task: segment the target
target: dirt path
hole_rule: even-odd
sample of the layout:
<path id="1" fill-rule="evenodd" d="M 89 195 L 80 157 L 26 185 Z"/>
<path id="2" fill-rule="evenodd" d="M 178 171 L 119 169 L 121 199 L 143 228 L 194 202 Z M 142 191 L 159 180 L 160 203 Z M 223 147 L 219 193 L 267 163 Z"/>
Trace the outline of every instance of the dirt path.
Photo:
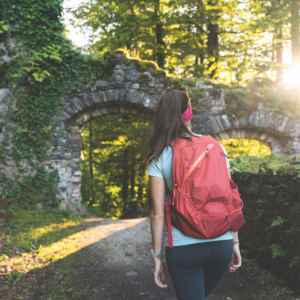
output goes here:
<path id="1" fill-rule="evenodd" d="M 42 299 L 52 300 L 57 299 L 99 300 L 144 299 L 159 299 L 166 300 L 177 299 L 176 295 L 168 273 L 166 280 L 169 286 L 167 289 L 160 289 L 153 283 L 153 262 L 150 257 L 151 237 L 149 219 L 120 220 L 100 219 L 92 219 L 83 224 L 78 233 L 61 241 L 65 248 L 69 247 L 70 243 L 76 244 L 77 250 L 47 267 L 34 271 L 30 271 L 23 280 L 14 283 L 7 287 L 8 293 L 0 295 L 0 300 L 21 299 L 29 300 Z M 296 297 L 290 290 L 281 285 L 278 279 L 261 268 L 250 260 L 243 261 L 243 267 L 237 272 L 227 274 L 208 300 L 251 300 L 255 299 L 264 300 L 300 300 L 300 296 Z"/>

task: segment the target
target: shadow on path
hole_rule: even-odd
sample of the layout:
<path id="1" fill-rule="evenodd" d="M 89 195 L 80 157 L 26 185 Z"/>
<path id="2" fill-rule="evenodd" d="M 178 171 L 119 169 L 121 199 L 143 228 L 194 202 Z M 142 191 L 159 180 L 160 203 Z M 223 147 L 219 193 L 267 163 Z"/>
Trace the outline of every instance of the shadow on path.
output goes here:
<path id="1" fill-rule="evenodd" d="M 44 299 L 49 300 L 59 299 L 63 300 L 72 299 L 84 300 L 159 299 L 166 300 L 177 299 L 168 272 L 166 280 L 169 286 L 167 289 L 161 289 L 156 286 L 153 280 L 153 262 L 150 256 L 151 236 L 148 218 L 128 220 L 102 220 L 85 223 L 88 234 L 85 233 L 84 238 L 75 240 L 81 249 L 45 267 L 35 271 L 30 271 L 23 280 L 10 284 L 8 294 L 0 296 L 1 300 L 19 299 L 34 300 Z M 208 300 L 224 299 L 229 300 L 251 300 L 255 299 L 266 300 L 297 300 L 291 291 L 280 285 L 277 278 L 259 267 L 255 262 L 245 260 L 241 269 L 234 273 L 228 273 L 224 278 Z"/>

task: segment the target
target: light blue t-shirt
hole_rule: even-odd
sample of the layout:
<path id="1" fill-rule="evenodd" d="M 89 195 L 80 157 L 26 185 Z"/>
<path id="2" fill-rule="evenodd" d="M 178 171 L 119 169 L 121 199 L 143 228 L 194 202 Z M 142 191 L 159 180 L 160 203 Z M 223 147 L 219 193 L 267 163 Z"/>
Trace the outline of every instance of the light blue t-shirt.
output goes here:
<path id="1" fill-rule="evenodd" d="M 162 153 L 159 157 L 157 161 L 153 160 L 149 165 L 148 163 L 148 168 L 147 175 L 156 177 L 164 178 L 170 191 L 173 192 L 173 185 L 174 187 L 173 178 L 173 148 L 170 146 L 164 149 Z M 233 239 L 233 235 L 231 231 L 230 231 L 223 235 L 217 238 L 211 239 L 200 239 L 187 236 L 182 233 L 178 230 L 172 227 L 172 232 L 173 246 L 180 246 L 198 243 L 215 241 L 228 240 Z M 165 246 L 169 247 L 168 233 L 166 233 Z M 226 157 L 227 168 L 230 168 L 230 164 L 228 158 Z M 227 153 L 224 147 L 220 144 L 224 152 L 227 157 Z M 199 137 L 202 135 L 194 135 Z"/>

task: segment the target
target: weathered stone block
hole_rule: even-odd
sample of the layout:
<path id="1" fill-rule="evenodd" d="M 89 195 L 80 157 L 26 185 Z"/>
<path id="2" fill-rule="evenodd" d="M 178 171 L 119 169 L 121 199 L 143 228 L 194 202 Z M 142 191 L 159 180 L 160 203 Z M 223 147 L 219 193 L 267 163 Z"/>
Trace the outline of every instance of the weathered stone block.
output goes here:
<path id="1" fill-rule="evenodd" d="M 137 83 L 135 83 L 131 85 L 132 90 L 133 89 L 138 89 L 136 90 L 140 89 L 140 85 Z"/>
<path id="2" fill-rule="evenodd" d="M 117 75 L 124 76 L 125 75 L 124 71 L 120 68 L 116 70 L 115 73 Z"/>
<path id="3" fill-rule="evenodd" d="M 107 100 L 105 92 L 99 91 L 97 93 L 96 91 L 97 98 L 100 100 L 97 102 L 107 102 Z"/>
<path id="4" fill-rule="evenodd" d="M 7 63 L 10 63 L 11 59 L 10 57 L 5 55 L 5 56 L 2 57 L 3 61 Z"/>
<path id="5" fill-rule="evenodd" d="M 124 76 L 122 75 L 116 75 L 116 77 L 115 77 L 117 81 L 124 81 Z"/>
<path id="6" fill-rule="evenodd" d="M 70 105 L 72 105 L 76 108 L 77 112 L 81 111 L 84 107 L 84 106 L 80 100 L 79 98 L 73 98 L 71 101 Z"/>
<path id="7" fill-rule="evenodd" d="M 109 86 L 109 82 L 101 80 L 97 80 L 96 82 L 96 86 L 99 87 L 108 87 Z"/>
<path id="8" fill-rule="evenodd" d="M 124 101 L 126 97 L 127 91 L 125 90 L 119 90 L 118 101 Z"/>
<path id="9" fill-rule="evenodd" d="M 118 92 L 120 91 L 116 90 L 106 90 L 105 93 L 107 100 L 108 101 L 117 101 L 118 99 Z"/>
<path id="10" fill-rule="evenodd" d="M 221 117 L 221 121 L 223 125 L 224 128 L 230 128 L 231 126 L 231 124 L 229 120 L 227 115 L 222 115 Z"/>

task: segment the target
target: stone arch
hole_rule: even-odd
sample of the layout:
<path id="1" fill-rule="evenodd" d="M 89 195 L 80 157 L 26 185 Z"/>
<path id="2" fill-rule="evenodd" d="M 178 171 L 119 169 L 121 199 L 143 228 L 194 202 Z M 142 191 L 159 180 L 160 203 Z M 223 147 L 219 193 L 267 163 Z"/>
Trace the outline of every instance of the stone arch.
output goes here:
<path id="1" fill-rule="evenodd" d="M 289 145 L 291 142 L 291 138 L 286 135 L 286 134 L 264 128 L 250 127 L 245 126 L 237 128 L 231 128 L 224 131 L 211 134 L 215 139 L 219 141 L 229 139 L 252 139 L 260 141 L 266 143 L 274 153 L 280 154 L 289 150 Z"/>
<path id="2" fill-rule="evenodd" d="M 80 95 L 75 95 L 65 100 L 52 132 L 52 139 L 46 165 L 52 166 L 58 170 L 60 179 L 58 186 L 58 197 L 62 199 L 61 207 L 76 212 L 84 211 L 81 202 L 81 180 L 80 165 L 81 137 L 80 128 L 86 123 L 101 116 L 115 114 L 132 115 L 146 119 L 151 119 L 155 105 L 165 85 L 165 75 L 154 69 L 153 64 L 147 65 L 147 69 L 139 70 L 135 63 L 124 63 L 125 57 L 119 57 L 119 63 L 114 67 L 113 76 L 97 80 L 92 88 L 87 89 Z M 260 104 L 260 109 L 240 118 L 230 117 L 226 114 L 225 91 L 221 89 L 221 93 L 214 93 L 211 86 L 196 83 L 196 88 L 204 89 L 204 98 L 199 100 L 197 112 L 194 116 L 195 132 L 211 135 L 218 140 L 230 138 L 248 138 L 257 139 L 268 143 L 273 151 L 277 153 L 294 154 L 295 150 L 300 151 L 299 137 L 300 133 L 300 122 L 294 115 L 282 116 L 278 111 L 274 112 L 264 108 Z M 7 171 L 11 166 L 6 166 Z"/>
<path id="3" fill-rule="evenodd" d="M 213 136 L 218 140 L 233 138 L 240 138 L 255 139 L 267 143 L 274 153 L 290 155 L 300 151 L 300 144 L 299 140 L 300 134 L 300 124 L 298 119 L 293 114 L 285 115 L 281 115 L 280 112 L 275 110 L 264 108 L 262 104 L 260 103 L 258 110 L 239 118 L 232 116 L 226 115 L 226 104 L 224 99 L 225 93 L 219 93 L 218 97 L 213 98 L 211 93 L 206 91 L 204 94 L 204 98 L 199 100 L 199 105 L 203 112 L 194 116 L 194 120 L 196 131 Z M 208 105 L 209 109 L 205 109 Z"/>
<path id="4" fill-rule="evenodd" d="M 60 168 L 58 168 L 60 179 L 59 188 L 63 190 L 61 196 L 62 200 L 62 208 L 66 209 L 70 209 L 76 212 L 82 211 L 81 200 L 81 164 L 80 153 L 82 145 L 81 142 L 81 134 L 80 130 L 82 126 L 88 122 L 98 118 L 102 116 L 115 114 L 130 115 L 146 119 L 151 119 L 153 112 L 154 111 L 138 103 L 112 100 L 107 102 L 96 105 L 92 105 L 87 109 L 70 116 L 70 117 L 63 122 L 67 134 L 62 146 L 57 149 L 58 160 L 53 162 Z M 63 148 L 66 152 L 62 153 Z"/>
<path id="5" fill-rule="evenodd" d="M 93 120 L 105 115 L 119 114 L 126 115 L 131 115 L 150 120 L 153 114 L 153 109 L 160 94 L 164 87 L 164 76 L 153 77 L 149 71 L 139 73 L 133 65 L 127 66 L 122 64 L 116 66 L 114 72 L 115 76 L 96 81 L 94 90 L 90 89 L 80 96 L 77 95 L 66 100 L 56 127 L 53 132 L 52 147 L 48 163 L 58 169 L 60 180 L 58 187 L 61 191 L 59 196 L 63 200 L 61 205 L 63 209 L 70 209 L 75 212 L 79 212 L 83 210 L 81 203 L 81 176 L 80 167 L 81 135 L 80 128 L 89 121 Z M 138 77 L 147 78 L 146 84 L 139 83 Z"/>

